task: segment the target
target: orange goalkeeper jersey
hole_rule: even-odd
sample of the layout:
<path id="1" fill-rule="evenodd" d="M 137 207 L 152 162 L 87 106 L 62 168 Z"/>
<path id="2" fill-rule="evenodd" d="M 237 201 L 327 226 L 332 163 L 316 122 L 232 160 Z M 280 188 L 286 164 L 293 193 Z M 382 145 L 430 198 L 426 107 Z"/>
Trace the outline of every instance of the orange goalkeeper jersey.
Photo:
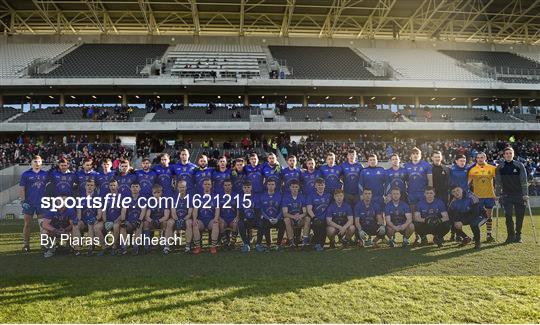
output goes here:
<path id="1" fill-rule="evenodd" d="M 477 164 L 469 170 L 468 177 L 469 182 L 472 186 L 473 192 L 477 197 L 482 198 L 491 198 L 495 197 L 494 188 L 494 182 L 496 167 L 487 163 L 482 166 Z"/>

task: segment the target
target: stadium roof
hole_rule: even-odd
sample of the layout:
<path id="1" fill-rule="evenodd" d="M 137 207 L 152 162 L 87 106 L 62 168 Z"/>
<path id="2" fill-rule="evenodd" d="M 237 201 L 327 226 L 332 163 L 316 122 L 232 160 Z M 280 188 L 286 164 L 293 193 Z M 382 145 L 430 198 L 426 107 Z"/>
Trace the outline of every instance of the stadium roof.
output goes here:
<path id="1" fill-rule="evenodd" d="M 538 44 L 540 40 L 540 0 L 230 0 L 0 0 L 0 31 L 9 34 L 46 34 L 191 35 L 229 35 L 340 38 L 412 39 L 429 39 L 438 38 L 444 40 Z"/>

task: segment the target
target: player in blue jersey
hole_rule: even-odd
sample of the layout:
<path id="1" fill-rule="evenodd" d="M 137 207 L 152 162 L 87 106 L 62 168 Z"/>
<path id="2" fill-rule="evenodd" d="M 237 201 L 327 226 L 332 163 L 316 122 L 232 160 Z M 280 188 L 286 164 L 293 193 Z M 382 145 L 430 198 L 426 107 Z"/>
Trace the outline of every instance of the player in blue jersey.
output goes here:
<path id="1" fill-rule="evenodd" d="M 289 155 L 287 158 L 287 167 L 281 169 L 281 173 L 282 183 L 283 181 L 282 188 L 284 193 L 289 193 L 290 189 L 290 185 L 294 182 L 298 183 L 299 186 L 302 173 L 301 169 L 297 167 L 297 157 L 293 155 Z"/>
<path id="2" fill-rule="evenodd" d="M 142 232 L 142 223 L 146 214 L 145 208 L 139 205 L 140 189 L 140 184 L 136 180 L 130 185 L 131 201 L 129 206 L 125 208 L 122 208 L 120 219 L 120 236 L 125 240 L 127 240 L 127 235 L 130 234 L 133 240 L 140 237 Z M 137 244 L 133 244 L 133 248 L 132 255 L 139 255 L 139 247 Z M 121 245 L 120 255 L 125 255 L 127 252 L 127 248 L 125 245 Z"/>
<path id="3" fill-rule="evenodd" d="M 213 174 L 214 172 L 214 168 L 208 167 L 208 157 L 202 153 L 197 160 L 197 168 L 194 169 L 195 192 L 202 195 L 204 191 L 203 182 L 206 179 L 212 179 Z M 214 192 L 214 187 L 212 182 L 212 195 Z"/>
<path id="4" fill-rule="evenodd" d="M 141 187 L 140 194 L 141 197 L 150 198 L 153 194 L 153 187 L 156 183 L 157 179 L 157 174 L 151 167 L 151 162 L 149 158 L 146 157 L 142 159 L 141 165 L 142 169 L 136 170 L 137 179 Z"/>
<path id="5" fill-rule="evenodd" d="M 336 234 L 341 241 L 344 247 L 346 247 L 350 244 L 352 236 L 354 235 L 355 231 L 353 216 L 353 211 L 350 205 L 344 201 L 344 192 L 340 189 L 336 189 L 334 192 L 334 202 L 330 204 L 326 211 L 327 235 L 330 241 L 331 248 L 334 244 Z"/>
<path id="6" fill-rule="evenodd" d="M 433 186 L 432 167 L 429 163 L 422 159 L 422 155 L 421 150 L 415 147 L 411 151 L 411 161 L 405 164 L 404 167 L 407 173 L 407 194 L 411 210 L 414 212 L 416 204 L 424 198 L 424 191 L 427 186 Z"/>
<path id="7" fill-rule="evenodd" d="M 247 179 L 251 182 L 253 194 L 261 194 L 264 190 L 263 181 L 264 183 L 264 175 L 262 169 L 262 165 L 259 164 L 259 159 L 257 153 L 251 153 L 249 156 L 249 164 L 244 167 L 247 177 Z"/>
<path id="8" fill-rule="evenodd" d="M 450 168 L 450 174 L 449 185 L 451 189 L 457 186 L 461 187 L 466 196 L 467 195 L 470 194 L 469 188 L 468 173 L 469 169 L 466 165 L 467 160 L 465 155 L 459 154 L 461 155 L 456 155 L 454 163 Z"/>
<path id="9" fill-rule="evenodd" d="M 227 159 L 224 155 L 218 158 L 218 163 L 217 168 L 213 171 L 212 175 L 213 185 L 213 193 L 222 195 L 224 192 L 224 184 L 225 180 L 231 180 L 231 170 L 227 166 Z"/>
<path id="10" fill-rule="evenodd" d="M 377 248 L 379 240 L 383 240 L 386 232 L 386 228 L 383 216 L 383 205 L 377 203 L 372 200 L 372 190 L 369 188 L 364 188 L 362 198 L 356 205 L 354 209 L 355 225 L 359 241 L 361 247 L 374 245 L 372 246 Z M 375 236 L 375 239 L 372 241 L 370 236 Z"/>
<path id="11" fill-rule="evenodd" d="M 160 164 L 153 166 L 153 170 L 157 173 L 157 179 L 156 183 L 162 186 L 163 193 L 163 197 L 172 197 L 173 193 L 173 186 L 174 170 L 170 163 L 170 157 L 168 153 L 163 153 L 160 158 Z"/>
<path id="12" fill-rule="evenodd" d="M 283 196 L 281 204 L 288 241 L 288 247 L 295 248 L 295 229 L 302 229 L 303 235 L 302 244 L 304 248 L 309 244 L 310 220 L 308 215 L 304 197 L 300 192 L 300 182 L 294 178 L 290 183 L 288 191 Z"/>
<path id="13" fill-rule="evenodd" d="M 326 163 L 318 168 L 322 178 L 325 180 L 325 191 L 332 195 L 336 189 L 342 189 L 343 185 L 341 179 L 342 174 L 342 170 L 340 166 L 336 165 L 336 158 L 334 153 L 328 153 L 326 157 Z"/>
<path id="14" fill-rule="evenodd" d="M 233 187 L 232 180 L 226 179 L 223 183 L 223 193 L 219 194 L 220 206 L 220 213 L 219 226 L 220 236 L 224 239 L 223 246 L 228 250 L 234 249 L 238 232 L 238 212 L 237 203 L 234 199 L 234 194 L 232 190 Z"/>
<path id="15" fill-rule="evenodd" d="M 87 256 L 93 256 L 94 250 L 98 250 L 98 255 L 103 255 L 104 251 L 100 248 L 103 242 L 103 221 L 97 217 L 101 217 L 101 215 L 98 208 L 92 206 L 92 201 L 88 199 L 83 201 L 83 207 L 77 209 L 77 218 L 73 223 L 73 237 L 80 239 L 83 234 L 88 230 L 88 238 L 97 238 L 99 243 L 97 247 L 93 245 L 88 245 Z M 95 180 L 91 178 L 86 180 L 85 185 L 85 192 L 83 197 L 90 198 L 97 196 L 96 185 Z M 74 245 L 75 254 L 80 256 L 80 245 Z"/>
<path id="16" fill-rule="evenodd" d="M 480 233 L 480 228 L 488 219 L 483 217 L 482 218 L 479 203 L 474 197 L 465 195 L 462 188 L 459 186 L 455 186 L 451 191 L 452 198 L 448 210 L 451 222 L 453 223 L 456 233 L 462 237 L 462 241 L 460 245 L 462 247 L 468 244 L 471 240 L 467 234 L 463 232 L 463 225 L 469 225 L 472 231 L 476 249 L 481 248 Z"/>
<path id="17" fill-rule="evenodd" d="M 97 179 L 98 195 L 101 197 L 105 197 L 106 194 L 109 193 L 109 181 L 115 177 L 115 173 L 112 169 L 112 160 L 109 158 L 105 158 L 102 162 L 102 171 L 98 173 Z"/>
<path id="18" fill-rule="evenodd" d="M 65 235 L 72 235 L 72 226 L 71 221 L 77 218 L 75 209 L 69 209 L 63 204 L 55 211 L 45 211 L 41 228 L 41 233 L 47 236 L 49 244 L 45 246 L 46 251 L 44 253 L 44 257 L 47 258 L 54 256 L 56 249 L 56 247 L 60 240 L 60 236 Z M 62 201 L 60 202 L 64 203 L 67 197 L 68 196 L 61 196 Z M 55 239 L 54 245 L 51 239 Z"/>
<path id="19" fill-rule="evenodd" d="M 30 252 L 30 231 L 32 219 L 35 213 L 40 221 L 43 213 L 41 206 L 41 200 L 45 194 L 46 185 L 48 181 L 48 173 L 42 170 L 42 158 L 39 156 L 34 156 L 31 163 L 31 168 L 22 173 L 19 184 L 19 198 L 22 205 L 22 211 L 24 216 L 23 239 L 23 252 Z"/>
<path id="20" fill-rule="evenodd" d="M 186 241 L 185 252 L 187 253 L 191 252 L 193 236 L 193 221 L 192 217 L 193 209 L 188 200 L 188 189 L 186 180 L 178 180 L 177 183 L 177 191 L 174 197 L 174 207 L 171 207 L 171 217 L 169 222 L 173 223 L 172 225 L 174 231 L 185 231 L 185 237 Z"/>
<path id="21" fill-rule="evenodd" d="M 82 163 L 82 169 L 76 172 L 76 180 L 78 188 L 78 196 L 85 196 L 86 189 L 85 186 L 86 181 L 92 179 L 96 181 L 99 175 L 93 168 L 93 162 L 92 158 L 85 158 Z"/>
<path id="22" fill-rule="evenodd" d="M 118 189 L 118 181 L 114 178 L 109 181 L 109 186 L 108 195 L 105 196 L 105 200 L 104 204 L 106 204 L 105 209 L 100 209 L 98 218 L 104 222 L 104 234 L 112 232 L 113 236 L 113 244 L 111 250 L 111 255 L 116 255 L 118 252 L 118 247 L 120 231 L 120 217 L 122 209 L 118 197 L 119 194 Z M 109 248 L 104 247 L 105 251 Z"/>
<path id="23" fill-rule="evenodd" d="M 372 191 L 372 200 L 380 205 L 384 204 L 385 186 L 386 173 L 384 169 L 378 165 L 378 157 L 374 154 L 368 154 L 368 166 L 361 171 L 358 186 L 361 194 L 364 188 L 370 188 Z"/>
<path id="24" fill-rule="evenodd" d="M 245 160 L 242 158 L 239 158 L 235 159 L 233 167 L 231 171 L 231 178 L 233 182 L 233 193 L 238 194 L 243 194 L 243 186 L 244 184 L 247 180 L 247 174 L 245 170 Z"/>
<path id="25" fill-rule="evenodd" d="M 54 169 L 49 171 L 49 180 L 51 184 L 52 188 L 52 193 L 54 197 L 61 196 L 66 196 L 71 197 L 74 193 L 74 187 L 76 183 L 76 174 L 69 170 L 69 163 L 65 158 L 61 158 L 58 163 L 58 169 Z"/>
<path id="26" fill-rule="evenodd" d="M 192 193 L 194 190 L 194 171 L 197 166 L 189 161 L 190 155 L 188 149 L 181 149 L 179 156 L 179 163 L 172 165 L 172 167 L 176 176 L 176 183 L 183 179 L 186 183 L 187 189 L 187 193 Z"/>
<path id="27" fill-rule="evenodd" d="M 301 179 L 302 181 L 302 192 L 305 197 L 309 197 L 313 193 L 316 191 L 315 186 L 315 181 L 321 177 L 320 173 L 318 169 L 316 169 L 316 164 L 314 158 L 308 158 L 306 162 L 306 169 L 302 171 Z"/>
<path id="28" fill-rule="evenodd" d="M 155 230 L 159 230 L 161 236 L 167 239 L 172 237 L 172 224 L 170 221 L 170 201 L 168 205 L 166 200 L 162 200 L 162 187 L 158 184 L 153 184 L 152 190 L 153 202 L 148 202 L 143 225 L 143 235 L 145 239 L 144 246 L 144 252 L 149 253 L 149 243 L 151 236 L 151 232 Z M 170 253 L 170 249 L 169 245 L 164 245 L 162 253 L 166 255 Z"/>
<path id="29" fill-rule="evenodd" d="M 274 181 L 276 185 L 276 191 L 279 192 L 281 191 L 281 172 L 282 168 L 277 160 L 277 156 L 273 153 L 269 153 L 267 157 L 267 161 L 262 166 L 262 171 L 264 178 L 264 184 L 270 180 Z"/>
<path id="30" fill-rule="evenodd" d="M 326 238 L 326 211 L 333 199 L 331 194 L 325 191 L 325 182 L 323 178 L 318 178 L 315 182 L 315 192 L 309 195 L 306 200 L 307 213 L 311 219 L 311 227 L 313 230 L 313 240 L 315 251 L 323 251 Z"/>
<path id="31" fill-rule="evenodd" d="M 420 236 L 421 240 L 420 246 L 428 245 L 427 236 L 429 234 L 433 235 L 433 241 L 438 247 L 442 247 L 444 236 L 450 231 L 450 222 L 446 207 L 443 201 L 435 197 L 435 188 L 427 186 L 425 190 L 425 199 L 419 202 L 413 216 L 413 220 L 416 233 Z"/>
<path id="32" fill-rule="evenodd" d="M 407 195 L 407 190 L 406 186 L 407 180 L 407 173 L 405 168 L 401 167 L 401 163 L 399 155 L 393 153 L 390 158 L 391 166 L 385 170 L 386 177 L 385 184 L 386 189 L 385 192 L 385 203 L 388 203 L 390 199 L 390 193 L 391 189 L 396 187 L 399 188 L 403 196 L 402 200 L 408 202 Z"/>
<path id="33" fill-rule="evenodd" d="M 125 159 L 120 160 L 119 168 L 117 174 L 115 178 L 118 182 L 118 191 L 122 197 L 131 197 L 132 193 L 131 192 L 131 186 L 134 182 L 138 182 L 138 178 L 135 172 L 130 166 L 129 160 Z M 139 187 L 140 189 L 140 184 Z"/>
<path id="34" fill-rule="evenodd" d="M 216 204 L 215 200 L 212 197 L 212 182 L 210 178 L 201 179 L 203 190 L 201 194 L 201 199 L 198 203 L 195 199 L 192 200 L 193 210 L 193 233 L 194 247 L 193 254 L 198 254 L 202 251 L 201 246 L 201 240 L 202 234 L 206 229 L 209 233 L 210 241 L 210 247 L 209 251 L 212 255 L 217 253 L 217 247 L 220 231 L 219 225 L 220 213 L 220 209 Z"/>
<path id="35" fill-rule="evenodd" d="M 342 171 L 343 179 L 344 184 L 343 187 L 345 194 L 345 198 L 346 202 L 354 206 L 359 199 L 359 188 L 358 186 L 360 177 L 360 173 L 363 168 L 362 164 L 357 160 L 357 154 L 356 150 L 352 149 L 347 152 L 347 161 L 342 163 L 340 167 Z"/>
<path id="36" fill-rule="evenodd" d="M 395 188 L 390 191 L 391 201 L 385 205 L 384 214 L 385 220 L 387 227 L 386 231 L 389 239 L 389 245 L 394 248 L 395 244 L 395 240 L 394 235 L 400 232 L 403 236 L 403 242 L 402 247 L 407 247 L 409 244 L 409 238 L 414 231 L 414 226 L 412 219 L 411 209 L 407 203 L 401 200 L 401 192 L 399 188 Z"/>
<path id="37" fill-rule="evenodd" d="M 256 248 L 257 251 L 266 251 L 271 249 L 272 241 L 270 230 L 274 228 L 278 229 L 277 245 L 281 245 L 284 236 L 285 228 L 281 206 L 282 196 L 280 192 L 277 192 L 277 185 L 274 179 L 270 179 L 266 181 L 266 186 L 267 190 L 259 196 L 259 200 L 261 215 L 261 219 L 259 231 L 264 235 L 266 242 L 266 247 L 262 246 L 262 236 L 258 236 Z"/>
<path id="38" fill-rule="evenodd" d="M 243 194 L 246 199 L 245 205 L 244 203 L 239 206 L 239 213 L 238 230 L 243 241 L 242 252 L 246 253 L 250 251 L 251 236 L 250 235 L 253 229 L 259 229 L 260 214 L 258 196 L 252 193 L 252 185 L 250 181 L 246 180 L 243 185 Z"/>

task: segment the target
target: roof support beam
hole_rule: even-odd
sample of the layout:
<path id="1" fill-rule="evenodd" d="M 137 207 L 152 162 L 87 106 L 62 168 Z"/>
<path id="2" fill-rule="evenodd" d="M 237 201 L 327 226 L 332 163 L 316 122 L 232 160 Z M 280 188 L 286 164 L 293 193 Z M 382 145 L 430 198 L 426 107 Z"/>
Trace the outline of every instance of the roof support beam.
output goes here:
<path id="1" fill-rule="evenodd" d="M 514 19 L 510 19 L 499 31 L 495 36 L 495 38 L 497 38 L 503 34 L 508 29 L 513 26 L 514 26 L 514 28 L 521 18 L 534 8 L 539 9 L 540 0 L 536 0 L 526 9 L 521 11 L 518 16 Z M 521 1 L 519 1 L 519 7 L 521 7 Z M 532 18 L 528 21 L 532 21 L 533 19 Z"/>
<path id="2" fill-rule="evenodd" d="M 191 9 L 192 17 L 194 28 L 194 35 L 199 35 L 200 31 L 200 26 L 199 13 L 197 4 L 196 0 L 190 0 Z"/>
<path id="3" fill-rule="evenodd" d="M 288 37 L 289 35 L 289 29 L 294 11 L 296 2 L 296 0 L 287 0 L 287 5 L 284 12 L 283 17 L 282 23 L 280 31 L 280 36 L 284 37 Z"/>

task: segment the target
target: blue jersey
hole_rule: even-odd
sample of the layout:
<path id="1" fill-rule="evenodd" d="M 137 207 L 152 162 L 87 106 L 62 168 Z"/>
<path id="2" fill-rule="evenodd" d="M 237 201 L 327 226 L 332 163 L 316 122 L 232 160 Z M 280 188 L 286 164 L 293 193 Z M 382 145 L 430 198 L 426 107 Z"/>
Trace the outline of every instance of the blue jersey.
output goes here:
<path id="1" fill-rule="evenodd" d="M 188 215 L 189 209 L 189 203 L 186 196 L 184 194 L 184 197 L 180 197 L 179 193 L 177 192 L 176 192 L 174 197 L 175 201 L 174 203 L 175 205 L 174 209 L 175 209 L 178 220 L 179 220 L 186 219 L 184 218 Z"/>
<path id="2" fill-rule="evenodd" d="M 407 179 L 408 193 L 423 193 L 428 184 L 428 179 L 427 175 L 432 174 L 432 165 L 425 161 L 421 160 L 416 165 L 411 162 L 406 163 L 404 167 L 407 172 Z"/>
<path id="3" fill-rule="evenodd" d="M 458 200 L 455 199 L 450 202 L 448 209 L 449 214 L 451 217 L 472 216 L 480 216 L 479 205 L 474 203 L 473 198 L 465 196 Z"/>
<path id="4" fill-rule="evenodd" d="M 247 178 L 252 184 L 252 192 L 256 194 L 260 194 L 260 193 L 264 192 L 264 185 L 263 187 L 264 176 L 262 170 L 262 166 L 258 165 L 254 167 L 252 165 L 248 165 L 244 167 L 245 173 L 246 171 Z"/>
<path id="5" fill-rule="evenodd" d="M 403 201 L 400 201 L 397 205 L 392 201 L 385 205 L 384 211 L 385 217 L 388 216 L 394 225 L 399 225 L 403 224 L 407 221 L 406 214 L 411 213 L 409 205 Z"/>
<path id="6" fill-rule="evenodd" d="M 326 211 L 328 207 L 332 201 L 332 195 L 325 191 L 322 195 L 316 192 L 310 195 L 306 201 L 306 205 L 312 205 L 312 211 L 317 219 L 324 221 L 326 217 Z"/>
<path id="7" fill-rule="evenodd" d="M 338 223 L 346 223 L 349 216 L 353 217 L 353 212 L 351 207 L 348 203 L 344 202 L 343 202 L 340 207 L 336 202 L 332 202 L 329 206 L 326 211 L 326 218 L 330 218 L 333 222 Z"/>
<path id="8" fill-rule="evenodd" d="M 233 195 L 231 192 L 230 197 L 228 197 L 224 195 L 220 195 L 220 217 L 226 221 L 228 223 L 232 222 L 236 217 L 237 213 L 237 209 L 235 200 L 233 199 Z"/>
<path id="9" fill-rule="evenodd" d="M 399 167 L 396 171 L 391 167 L 385 170 L 386 178 L 385 182 L 386 186 L 385 194 L 387 195 L 390 194 L 392 188 L 396 187 L 400 189 L 401 193 L 406 193 L 407 171 L 403 168 Z"/>
<path id="10" fill-rule="evenodd" d="M 359 218 L 360 224 L 362 227 L 366 227 L 370 226 L 377 225 L 377 215 L 382 215 L 383 211 L 382 206 L 372 201 L 367 204 L 362 200 L 357 203 L 354 210 L 354 214 L 355 218 Z"/>
<path id="11" fill-rule="evenodd" d="M 152 196 L 152 188 L 156 182 L 157 178 L 157 173 L 150 169 L 148 171 L 140 170 L 136 170 L 137 179 L 140 185 L 140 196 L 148 198 Z"/>
<path id="12" fill-rule="evenodd" d="M 114 202 L 113 201 L 114 194 L 112 194 L 108 197 L 106 197 L 105 202 L 107 206 L 104 212 L 105 212 L 105 218 L 107 222 L 113 222 L 117 220 L 120 217 L 121 213 L 122 207 L 117 207 L 117 202 Z M 114 207 L 112 206 L 113 204 L 114 203 Z"/>
<path id="13" fill-rule="evenodd" d="M 91 201 L 89 206 L 85 205 L 87 201 L 83 201 L 83 207 L 80 209 L 81 213 L 81 219 L 84 223 L 88 224 L 89 223 L 95 223 L 97 220 L 98 210 L 100 209 L 94 208 L 93 209 Z"/>
<path id="14" fill-rule="evenodd" d="M 307 197 L 312 194 L 316 192 L 315 186 L 315 182 L 317 178 L 322 178 L 318 169 L 314 169 L 311 173 L 307 170 L 303 170 L 301 176 L 302 184 L 302 188 L 303 194 Z"/>
<path id="15" fill-rule="evenodd" d="M 380 167 L 371 167 L 367 166 L 369 167 L 364 168 L 360 174 L 359 188 L 362 193 L 365 188 L 368 188 L 372 190 L 373 198 L 382 198 L 385 193 L 385 179 L 386 177 L 384 168 Z"/>
<path id="16" fill-rule="evenodd" d="M 283 182 L 283 191 L 287 193 L 290 192 L 290 185 L 293 180 L 296 180 L 298 183 L 300 187 L 302 185 L 300 184 L 302 172 L 301 169 L 297 168 L 289 169 L 291 168 L 287 167 L 281 170 L 281 175 Z"/>
<path id="17" fill-rule="evenodd" d="M 42 198 L 45 194 L 46 185 L 48 181 L 48 172 L 41 170 L 37 173 L 30 169 L 22 173 L 19 184 L 20 186 L 24 187 L 25 194 L 25 198 L 24 202 L 29 204 L 35 207 L 40 207 Z"/>
<path id="18" fill-rule="evenodd" d="M 183 180 L 186 182 L 187 190 L 188 192 L 192 192 L 194 189 L 194 176 L 195 170 L 197 167 L 196 165 L 190 162 L 186 163 L 188 164 L 177 163 L 179 164 L 173 164 L 172 167 L 176 176 L 176 180 L 177 182 Z"/>
<path id="19" fill-rule="evenodd" d="M 239 194 L 243 194 L 243 186 L 244 182 L 248 179 L 247 175 L 244 169 L 243 170 L 239 172 L 235 170 L 231 170 L 231 179 L 233 183 L 233 192 Z"/>
<path id="20" fill-rule="evenodd" d="M 70 172 L 69 170 L 64 173 L 56 169 L 49 172 L 49 179 L 52 184 L 53 188 L 53 196 L 73 196 L 73 192 L 74 186 L 76 182 L 76 177 L 75 173 Z"/>
<path id="21" fill-rule="evenodd" d="M 149 207 L 148 209 L 150 212 L 150 219 L 154 221 L 161 219 L 163 217 L 164 217 L 165 212 L 168 208 L 166 204 L 162 204 L 152 208 Z"/>
<path id="22" fill-rule="evenodd" d="M 288 211 L 289 214 L 293 215 L 298 214 L 302 214 L 305 207 L 306 206 L 304 197 L 300 194 L 299 194 L 295 197 L 293 197 L 291 193 L 288 193 L 283 196 L 281 207 L 283 208 L 287 207 Z"/>
<path id="23" fill-rule="evenodd" d="M 195 188 L 196 193 L 201 194 L 201 196 L 204 192 L 203 183 L 204 179 L 212 179 L 212 176 L 214 172 L 214 168 L 208 167 L 204 168 L 204 169 L 197 167 L 194 172 Z M 212 193 L 214 190 L 214 186 L 212 186 Z"/>
<path id="24" fill-rule="evenodd" d="M 224 190 L 223 185 L 225 180 L 230 180 L 231 178 L 231 170 L 229 169 L 225 169 L 225 171 L 220 171 L 219 169 L 215 169 L 212 175 L 213 187 L 213 193 L 219 194 L 223 194 Z"/>
<path id="25" fill-rule="evenodd" d="M 245 219 L 249 219 L 251 220 L 256 218 L 258 209 L 260 209 L 260 205 L 259 201 L 258 196 L 257 194 L 252 194 L 248 196 L 245 197 L 251 201 L 251 204 L 249 208 L 245 208 L 241 203 L 239 207 L 240 216 Z"/>
<path id="26" fill-rule="evenodd" d="M 437 219 L 442 217 L 442 213 L 447 211 L 445 204 L 439 198 L 435 198 L 433 202 L 429 203 L 425 199 L 420 201 L 416 207 L 416 212 L 419 212 L 422 219 Z"/>
<path id="27" fill-rule="evenodd" d="M 96 187 L 97 189 L 97 180 L 100 174 L 93 170 L 86 172 L 83 170 L 81 170 L 76 173 L 76 181 L 78 185 L 79 193 L 79 195 L 83 197 L 86 196 L 86 191 L 85 186 L 87 181 L 91 179 L 95 180 Z"/>
<path id="28" fill-rule="evenodd" d="M 160 164 L 156 165 L 151 168 L 157 173 L 157 179 L 156 183 L 162 186 L 163 191 L 162 192 L 162 197 L 171 197 L 174 191 L 172 183 L 173 179 L 174 171 L 172 166 L 164 166 Z"/>
<path id="29" fill-rule="evenodd" d="M 198 219 L 206 223 L 210 220 L 211 220 L 215 217 L 216 207 L 215 201 L 214 199 L 206 200 L 208 199 L 204 199 L 202 200 L 202 204 L 198 210 Z M 203 195 L 204 192 L 200 194 Z"/>
<path id="30" fill-rule="evenodd" d="M 271 195 L 266 192 L 259 196 L 259 200 L 262 217 L 268 219 L 280 219 L 283 217 L 281 207 L 281 203 L 282 197 L 280 193 L 276 191 Z"/>
<path id="31" fill-rule="evenodd" d="M 450 188 L 454 188 L 455 186 L 459 186 L 463 191 L 464 195 L 468 195 L 466 194 L 469 193 L 468 174 L 469 170 L 466 166 L 462 168 L 458 166 L 454 163 L 450 168 L 450 173 L 449 184 Z"/>
<path id="32" fill-rule="evenodd" d="M 127 221 L 132 223 L 136 222 L 141 219 L 140 218 L 143 208 L 138 205 L 140 204 L 137 204 L 138 197 L 134 199 L 132 196 L 132 201 L 130 206 L 126 209 L 126 219 Z"/>
<path id="33" fill-rule="evenodd" d="M 319 169 L 320 173 L 322 177 L 325 181 L 325 192 L 329 193 L 333 195 L 334 191 L 342 188 L 342 184 L 340 179 L 342 172 L 341 167 L 337 165 L 331 167 L 324 163 Z"/>
<path id="34" fill-rule="evenodd" d="M 121 173 L 117 173 L 116 179 L 118 183 L 118 191 L 122 196 L 123 197 L 131 197 L 132 193 L 131 192 L 131 185 L 137 180 L 137 176 L 135 173 L 131 172 L 126 172 L 128 173 L 122 175 Z"/>
<path id="35" fill-rule="evenodd" d="M 110 192 L 109 188 L 109 184 L 111 180 L 115 177 L 115 172 L 111 171 L 108 173 L 104 173 L 102 172 L 98 173 L 97 180 L 98 192 L 99 196 L 104 197 L 105 197 L 106 194 Z"/>
<path id="36" fill-rule="evenodd" d="M 344 186 L 343 187 L 345 194 L 350 195 L 355 195 L 355 196 L 359 194 L 359 190 L 358 186 L 360 177 L 360 173 L 364 167 L 363 167 L 361 163 L 357 162 L 351 164 L 348 161 L 341 164 L 340 166 L 342 170 Z"/>
<path id="37" fill-rule="evenodd" d="M 262 170 L 264 178 L 264 184 L 270 180 L 271 180 L 275 181 L 276 187 L 276 191 L 280 191 L 281 189 L 281 166 L 278 164 L 273 165 L 273 166 L 266 162 L 262 165 Z"/>
<path id="38" fill-rule="evenodd" d="M 70 221 L 72 221 L 77 218 L 75 209 L 71 208 L 71 209 L 66 208 L 64 209 L 59 209 L 56 211 L 51 211 L 49 210 L 45 212 L 43 218 L 50 220 L 51 226 L 57 229 L 65 229 L 70 225 Z"/>

